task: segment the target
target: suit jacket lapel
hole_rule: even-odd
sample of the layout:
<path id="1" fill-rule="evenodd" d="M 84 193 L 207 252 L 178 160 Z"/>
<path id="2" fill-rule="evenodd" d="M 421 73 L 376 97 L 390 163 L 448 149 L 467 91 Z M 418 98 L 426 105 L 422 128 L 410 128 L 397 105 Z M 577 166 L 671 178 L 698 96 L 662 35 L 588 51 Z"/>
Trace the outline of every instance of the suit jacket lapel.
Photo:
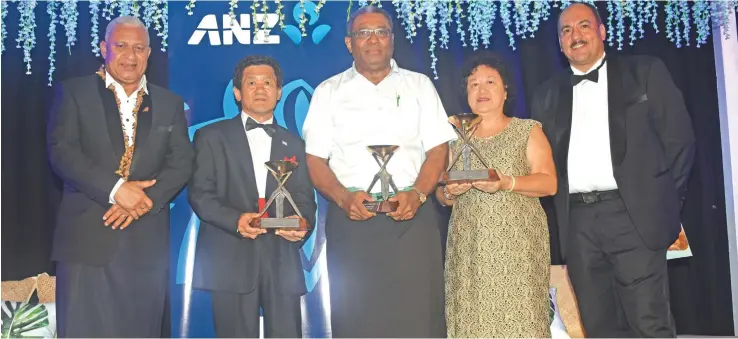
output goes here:
<path id="1" fill-rule="evenodd" d="M 621 164 L 625 154 L 626 149 L 625 130 L 625 118 L 624 95 L 624 91 L 620 65 L 617 58 L 612 58 L 607 62 L 608 92 L 608 112 L 610 140 L 611 156 L 613 167 L 617 167 Z"/>
<path id="2" fill-rule="evenodd" d="M 571 84 L 571 72 L 566 72 L 559 80 L 558 106 L 555 120 L 556 132 L 556 146 L 557 144 L 556 154 L 559 160 L 560 174 L 562 178 L 566 178 L 567 174 L 568 154 L 571 131 L 573 100 L 573 88 Z"/>
<path id="3" fill-rule="evenodd" d="M 155 98 L 150 95 L 144 95 L 141 105 L 139 106 L 136 130 L 136 137 L 134 143 L 135 147 L 131 165 L 130 174 L 134 173 L 137 164 L 140 160 L 143 153 L 147 152 L 146 142 L 148 139 L 152 129 L 151 127 L 154 119 L 153 112 L 153 99 Z"/>
<path id="4" fill-rule="evenodd" d="M 227 142 L 235 156 L 236 162 L 242 169 L 246 183 L 246 187 L 243 188 L 243 201 L 246 202 L 248 210 L 253 211 L 257 211 L 259 194 L 255 179 L 254 167 L 250 148 L 246 134 L 245 129 L 241 120 L 241 115 L 239 114 L 230 120 L 226 132 L 226 136 Z"/>
<path id="5" fill-rule="evenodd" d="M 120 114 L 116 102 L 115 94 L 104 86 L 102 79 L 98 79 L 100 96 L 104 109 L 109 139 L 111 143 L 114 157 L 117 165 L 119 163 L 125 148 L 124 134 L 123 133 Z"/>

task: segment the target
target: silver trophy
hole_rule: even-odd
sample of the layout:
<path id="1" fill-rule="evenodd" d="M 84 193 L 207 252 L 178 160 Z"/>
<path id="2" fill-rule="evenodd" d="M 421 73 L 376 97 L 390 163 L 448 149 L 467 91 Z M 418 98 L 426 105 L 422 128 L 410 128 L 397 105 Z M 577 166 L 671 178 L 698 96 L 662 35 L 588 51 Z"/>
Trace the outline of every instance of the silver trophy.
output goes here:
<path id="1" fill-rule="evenodd" d="M 499 180 L 499 176 L 495 170 L 490 168 L 482 156 L 480 152 L 470 141 L 471 137 L 481 121 L 481 117 L 473 113 L 461 113 L 450 117 L 449 120 L 460 139 L 461 145 L 460 150 L 450 163 L 446 171 L 442 175 L 441 182 L 445 184 L 450 183 L 455 183 L 479 181 L 494 181 Z M 470 163 L 472 152 L 476 155 L 478 159 L 486 169 L 476 170 L 472 170 Z M 462 161 L 462 170 L 451 170 L 459 160 L 460 157 Z"/>
<path id="2" fill-rule="evenodd" d="M 277 160 L 265 162 L 265 165 L 269 171 L 274 176 L 279 186 L 273 191 L 269 199 L 262 210 L 257 217 L 252 220 L 252 227 L 259 228 L 289 229 L 302 230 L 307 230 L 307 222 L 302 216 L 291 195 L 284 186 L 294 170 L 298 167 L 298 162 L 290 160 Z M 286 198 L 299 218 L 285 218 L 284 213 L 284 202 Z M 261 218 L 273 202 L 276 203 L 275 210 L 275 218 Z"/>
<path id="3" fill-rule="evenodd" d="M 364 202 L 364 206 L 370 211 L 377 213 L 386 213 L 395 211 L 398 205 L 398 202 L 391 202 L 387 201 L 389 197 L 389 189 L 392 188 L 393 192 L 397 193 L 398 191 L 390 173 L 386 169 L 387 164 L 392 157 L 399 146 L 395 145 L 372 145 L 367 147 L 380 168 L 379 172 L 375 175 L 366 192 L 369 193 L 378 180 L 381 187 L 381 193 L 382 201 L 370 202 Z"/>

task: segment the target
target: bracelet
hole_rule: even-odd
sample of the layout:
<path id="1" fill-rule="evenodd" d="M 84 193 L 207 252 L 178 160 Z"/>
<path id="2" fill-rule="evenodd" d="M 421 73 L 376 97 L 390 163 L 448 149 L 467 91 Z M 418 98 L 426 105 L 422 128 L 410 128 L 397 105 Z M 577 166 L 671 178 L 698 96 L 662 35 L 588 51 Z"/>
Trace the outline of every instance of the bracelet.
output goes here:
<path id="1" fill-rule="evenodd" d="M 516 181 L 515 176 L 508 176 L 511 178 L 512 182 L 511 187 L 507 190 L 505 191 L 508 192 L 512 192 L 514 190 L 516 183 Z"/>
<path id="2" fill-rule="evenodd" d="M 455 200 L 456 197 L 448 192 L 446 189 L 447 186 L 444 186 L 442 193 L 445 199 L 450 200 Z"/>

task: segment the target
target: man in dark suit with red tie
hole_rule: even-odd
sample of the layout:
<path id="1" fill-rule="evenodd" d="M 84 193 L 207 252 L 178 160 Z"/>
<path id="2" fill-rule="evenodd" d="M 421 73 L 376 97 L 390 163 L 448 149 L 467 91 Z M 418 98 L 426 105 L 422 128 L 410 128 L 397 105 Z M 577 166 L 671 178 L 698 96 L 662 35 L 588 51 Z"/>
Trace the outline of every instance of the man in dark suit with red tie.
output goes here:
<path id="1" fill-rule="evenodd" d="M 189 200 L 193 209 L 202 221 L 198 237 L 193 280 L 193 288 L 210 291 L 214 317 L 215 332 L 218 337 L 259 337 L 259 315 L 262 308 L 264 316 L 264 333 L 266 337 L 302 337 L 300 298 L 306 291 L 299 250 L 309 232 L 297 230 L 279 230 L 273 231 L 252 227 L 251 222 L 256 217 L 279 184 L 264 165 L 269 160 L 295 160 L 299 165 L 287 180 L 285 186 L 308 225 L 314 225 L 316 208 L 315 193 L 308 177 L 305 159 L 304 143 L 299 137 L 273 122 L 273 111 L 281 95 L 282 83 L 282 71 L 277 61 L 270 57 L 256 55 L 245 58 L 238 63 L 233 77 L 234 95 L 241 108 L 241 114 L 232 119 L 218 122 L 198 130 L 194 138 L 196 154 L 195 169 L 189 188 Z M 291 206 L 285 199 L 284 216 L 297 215 Z M 266 216 L 275 216 L 275 203 L 267 211 Z"/>
<path id="2" fill-rule="evenodd" d="M 553 200 L 562 252 L 577 299 L 584 328 L 588 337 L 671 337 L 676 336 L 674 322 L 670 310 L 666 257 L 667 249 L 677 238 L 680 231 L 680 210 L 695 152 L 694 137 L 690 119 L 680 92 L 673 82 L 665 66 L 659 59 L 645 56 L 625 56 L 606 55 L 604 50 L 605 28 L 594 5 L 576 2 L 562 11 L 558 22 L 560 47 L 572 66 L 543 84 L 531 100 L 532 117 L 540 121 L 551 144 L 558 175 L 559 189 Z"/>

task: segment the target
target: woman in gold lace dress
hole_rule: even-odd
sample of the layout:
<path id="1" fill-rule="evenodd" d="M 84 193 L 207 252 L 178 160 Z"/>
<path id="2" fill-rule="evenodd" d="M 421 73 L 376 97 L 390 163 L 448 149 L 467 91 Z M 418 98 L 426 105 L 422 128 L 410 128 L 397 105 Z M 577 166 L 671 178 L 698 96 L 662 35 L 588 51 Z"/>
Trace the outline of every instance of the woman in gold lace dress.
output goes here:
<path id="1" fill-rule="evenodd" d="M 438 188 L 436 195 L 444 205 L 453 206 L 449 228 L 445 274 L 447 328 L 449 337 L 550 337 L 549 302 L 549 236 L 546 216 L 537 198 L 555 194 L 557 182 L 550 146 L 538 122 L 508 116 L 514 92 L 509 71 L 502 58 L 493 53 L 482 52 L 466 62 L 462 70 L 463 84 L 471 110 L 481 118 L 471 139 L 487 164 L 498 172 L 500 180 L 446 185 Z M 473 169 L 483 169 L 483 165 L 472 152 L 470 164 Z M 460 141 L 451 143 L 451 157 L 460 151 Z M 458 161 L 454 169 L 461 169 L 462 161 Z"/>

